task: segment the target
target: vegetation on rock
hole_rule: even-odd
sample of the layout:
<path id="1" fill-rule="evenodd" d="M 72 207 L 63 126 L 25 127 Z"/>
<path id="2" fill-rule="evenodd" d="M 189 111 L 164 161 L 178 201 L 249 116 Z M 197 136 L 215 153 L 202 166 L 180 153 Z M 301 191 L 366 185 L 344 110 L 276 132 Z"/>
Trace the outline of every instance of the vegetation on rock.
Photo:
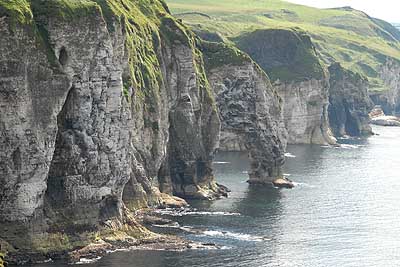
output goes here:
<path id="1" fill-rule="evenodd" d="M 199 46 L 204 56 L 204 60 L 206 69 L 209 70 L 223 66 L 228 65 L 243 65 L 244 62 L 252 61 L 250 57 L 246 54 L 241 51 L 234 46 L 229 44 L 213 42 L 203 41 L 199 41 Z"/>
<path id="2" fill-rule="evenodd" d="M 305 33 L 297 30 L 275 29 L 268 29 L 264 30 L 259 30 L 241 35 L 233 39 L 239 48 L 248 53 L 268 74 L 272 81 L 278 80 L 285 81 L 301 81 L 313 79 L 319 80 L 324 78 L 324 67 L 318 58 L 314 46 L 311 41 L 309 36 Z"/>

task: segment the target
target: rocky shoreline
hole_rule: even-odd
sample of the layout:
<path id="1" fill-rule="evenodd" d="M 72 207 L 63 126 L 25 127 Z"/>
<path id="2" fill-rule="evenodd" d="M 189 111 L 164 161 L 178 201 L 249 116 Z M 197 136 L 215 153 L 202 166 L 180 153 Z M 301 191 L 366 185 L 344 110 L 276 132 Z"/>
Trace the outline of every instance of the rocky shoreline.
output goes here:
<path id="1" fill-rule="evenodd" d="M 112 235 L 106 236 L 99 235 L 94 241 L 84 246 L 75 248 L 71 251 L 56 251 L 47 253 L 23 251 L 12 251 L 6 254 L 5 260 L 8 264 L 19 265 L 35 264 L 56 261 L 65 262 L 71 264 L 91 263 L 98 260 L 110 253 L 119 251 L 148 250 L 181 251 L 197 249 L 221 249 L 221 247 L 214 243 L 204 243 L 191 241 L 172 234 L 158 233 L 145 229 L 147 237 L 137 238 L 123 234 L 119 236 Z M 162 217 L 154 212 L 158 209 L 144 209 L 136 211 L 135 218 L 135 222 L 150 228 L 179 226 L 176 222 Z M 175 210 L 178 212 L 185 208 L 176 206 L 172 208 L 168 208 L 168 211 Z"/>

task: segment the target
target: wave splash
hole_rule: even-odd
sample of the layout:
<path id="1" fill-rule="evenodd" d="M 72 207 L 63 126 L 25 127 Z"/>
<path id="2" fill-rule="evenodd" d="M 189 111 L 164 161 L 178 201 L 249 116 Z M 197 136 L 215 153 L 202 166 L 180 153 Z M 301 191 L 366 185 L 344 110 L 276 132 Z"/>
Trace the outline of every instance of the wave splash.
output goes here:
<path id="1" fill-rule="evenodd" d="M 226 231 L 207 230 L 202 233 L 203 234 L 207 236 L 220 237 L 225 238 L 234 239 L 242 241 L 248 241 L 259 242 L 267 240 L 271 240 L 271 239 L 261 236 L 250 235 L 250 234 L 237 233 Z"/>
<path id="2" fill-rule="evenodd" d="M 238 216 L 242 215 L 240 213 L 230 212 L 214 211 L 216 212 L 204 211 L 199 211 L 195 209 L 160 209 L 153 211 L 156 213 L 162 215 L 166 215 L 178 217 L 187 216 L 196 216 L 200 215 L 205 216 L 203 215 L 210 216 Z"/>

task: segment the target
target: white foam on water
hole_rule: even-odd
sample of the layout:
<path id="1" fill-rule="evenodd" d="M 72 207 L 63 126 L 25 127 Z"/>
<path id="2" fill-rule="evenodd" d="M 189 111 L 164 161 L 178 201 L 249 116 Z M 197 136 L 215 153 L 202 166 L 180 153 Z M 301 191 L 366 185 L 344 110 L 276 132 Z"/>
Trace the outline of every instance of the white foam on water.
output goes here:
<path id="1" fill-rule="evenodd" d="M 296 156 L 291 153 L 288 152 L 284 154 L 285 157 L 290 158 L 296 158 Z"/>
<path id="2" fill-rule="evenodd" d="M 323 145 L 323 146 L 320 147 L 322 148 L 334 148 L 334 146 L 327 145 Z"/>
<path id="3" fill-rule="evenodd" d="M 341 143 L 340 148 L 349 149 L 355 149 L 360 147 L 357 145 L 343 144 L 342 145 Z"/>
<path id="4" fill-rule="evenodd" d="M 176 223 L 162 225 L 156 224 L 152 225 L 152 226 L 160 228 L 168 228 L 177 229 L 181 228 L 179 224 L 180 223 L 174 222 Z"/>
<path id="5" fill-rule="evenodd" d="M 215 212 L 197 211 L 190 211 L 182 213 L 185 215 L 200 215 L 217 216 L 238 216 L 242 215 L 240 213 L 224 212 Z"/>
<path id="6" fill-rule="evenodd" d="M 50 263 L 54 261 L 50 258 L 49 259 L 41 261 L 36 262 L 41 264 L 45 263 Z"/>
<path id="7" fill-rule="evenodd" d="M 80 262 L 74 263 L 78 265 L 83 264 L 90 264 L 96 262 L 101 259 L 101 257 L 97 257 L 93 259 L 83 258 L 82 258 L 78 261 Z"/>
<path id="8" fill-rule="evenodd" d="M 231 248 L 233 247 L 225 246 L 220 246 L 222 247 L 218 247 L 218 249 L 225 250 L 233 249 Z"/>
<path id="9" fill-rule="evenodd" d="M 238 213 L 227 212 L 223 212 L 215 211 L 217 212 L 202 211 L 198 211 L 194 209 L 182 209 L 178 210 L 174 209 L 159 209 L 161 210 L 157 210 L 153 211 L 155 212 L 162 215 L 167 215 L 179 217 L 190 215 L 197 215 L 216 216 L 239 216 L 242 214 Z"/>
<path id="10" fill-rule="evenodd" d="M 230 232 L 228 231 L 222 231 L 208 230 L 203 232 L 204 235 L 216 237 L 220 237 L 234 239 L 244 241 L 249 241 L 258 242 L 266 240 L 270 240 L 269 239 L 261 236 L 255 236 L 247 234 Z"/>
<path id="11" fill-rule="evenodd" d="M 304 187 L 315 188 L 315 186 L 313 185 L 311 185 L 307 183 L 298 182 L 294 182 L 292 183 L 296 186 L 295 187 L 301 186 L 299 187 Z"/>
<path id="12" fill-rule="evenodd" d="M 231 162 L 218 161 L 214 161 L 213 164 L 230 164 Z"/>

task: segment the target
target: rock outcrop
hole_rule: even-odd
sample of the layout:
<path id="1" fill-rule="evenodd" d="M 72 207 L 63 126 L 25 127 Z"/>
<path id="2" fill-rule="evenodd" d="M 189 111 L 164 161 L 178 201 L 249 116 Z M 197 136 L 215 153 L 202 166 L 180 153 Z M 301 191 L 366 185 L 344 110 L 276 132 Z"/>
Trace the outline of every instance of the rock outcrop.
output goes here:
<path id="1" fill-rule="evenodd" d="M 280 29 L 278 30 L 272 29 L 270 30 L 258 30 L 240 36 L 234 40 L 239 48 L 249 54 L 262 68 L 267 73 L 283 100 L 283 108 L 285 124 L 288 132 L 288 144 L 331 144 L 336 142 L 330 131 L 328 120 L 328 96 L 329 84 L 327 72 L 318 58 L 313 45 L 309 36 L 302 32 Z"/>
<path id="2" fill-rule="evenodd" d="M 371 123 L 376 125 L 383 126 L 391 126 L 400 127 L 400 118 L 399 118 L 395 116 L 379 116 L 371 119 Z"/>
<path id="3" fill-rule="evenodd" d="M 334 63 L 328 68 L 330 75 L 330 79 L 329 100 L 330 104 L 328 109 L 330 126 L 333 132 L 336 137 L 351 136 L 367 136 L 372 134 L 372 130 L 369 124 L 369 112 L 373 109 L 374 105 L 371 100 L 368 93 L 368 80 L 360 75 L 349 70 L 344 69 L 339 63 Z"/>
<path id="4" fill-rule="evenodd" d="M 97 236 L 92 233 L 123 232 L 132 237 L 148 235 L 147 231 L 136 223 L 126 207 L 133 208 L 167 203 L 172 200 L 163 201 L 163 192 L 189 198 L 215 198 L 226 192 L 216 184 L 211 167 L 214 152 L 217 146 L 220 126 L 217 109 L 203 69 L 201 53 L 195 48 L 195 37 L 184 25 L 172 18 L 163 1 L 94 1 L 76 2 L 67 0 L 53 1 L 38 0 L 34 1 L 20 0 L 0 7 L 0 237 L 19 251 L 39 251 L 43 253 L 68 250 L 91 241 Z"/>
<path id="5" fill-rule="evenodd" d="M 249 173 L 249 183 L 271 184 L 274 179 L 282 176 L 282 166 L 284 162 L 284 154 L 287 136 L 281 110 L 281 99 L 270 83 L 268 77 L 255 62 L 242 52 L 231 46 L 221 43 L 214 43 L 202 41 L 201 48 L 204 55 L 206 68 L 210 84 L 214 90 L 215 95 L 222 125 L 219 149 L 223 151 L 248 151 L 251 164 L 251 169 Z"/>

